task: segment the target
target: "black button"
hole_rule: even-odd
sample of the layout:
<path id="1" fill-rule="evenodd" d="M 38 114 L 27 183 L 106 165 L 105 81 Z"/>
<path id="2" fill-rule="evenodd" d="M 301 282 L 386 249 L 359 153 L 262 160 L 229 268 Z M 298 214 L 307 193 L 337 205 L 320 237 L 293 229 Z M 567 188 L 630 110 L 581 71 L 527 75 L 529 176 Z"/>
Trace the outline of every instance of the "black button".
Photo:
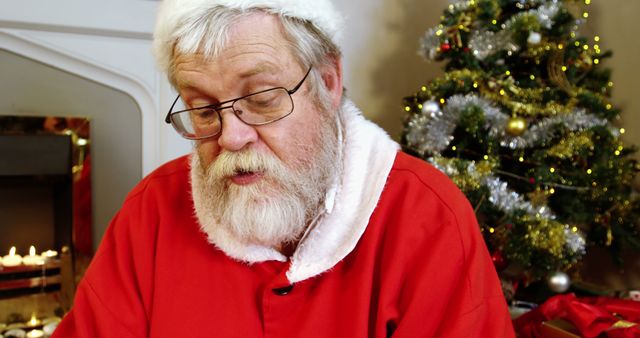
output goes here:
<path id="1" fill-rule="evenodd" d="M 272 292 L 277 295 L 282 296 L 289 294 L 292 290 L 294 286 L 293 283 L 292 285 L 284 286 L 286 287 L 276 288 L 272 289 Z"/>

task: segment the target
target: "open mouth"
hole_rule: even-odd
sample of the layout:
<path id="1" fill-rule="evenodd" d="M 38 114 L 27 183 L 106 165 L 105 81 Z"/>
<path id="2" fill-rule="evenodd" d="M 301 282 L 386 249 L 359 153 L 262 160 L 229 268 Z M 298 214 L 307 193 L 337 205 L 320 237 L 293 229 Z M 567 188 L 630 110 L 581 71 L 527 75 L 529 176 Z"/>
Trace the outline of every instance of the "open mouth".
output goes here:
<path id="1" fill-rule="evenodd" d="M 234 183 L 240 185 L 245 185 L 253 183 L 259 180 L 264 174 L 260 171 L 255 171 L 243 169 L 238 169 L 229 179 Z"/>

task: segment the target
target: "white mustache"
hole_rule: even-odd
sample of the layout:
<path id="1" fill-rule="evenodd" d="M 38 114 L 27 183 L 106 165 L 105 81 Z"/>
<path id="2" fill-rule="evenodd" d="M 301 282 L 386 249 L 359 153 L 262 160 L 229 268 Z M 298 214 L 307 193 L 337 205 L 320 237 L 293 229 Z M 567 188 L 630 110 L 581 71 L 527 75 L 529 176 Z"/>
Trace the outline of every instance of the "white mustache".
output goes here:
<path id="1" fill-rule="evenodd" d="M 224 152 L 218 155 L 208 169 L 209 173 L 209 177 L 217 179 L 225 178 L 236 175 L 240 173 L 258 172 L 269 173 L 276 173 L 282 170 L 284 166 L 275 156 L 258 152 L 254 150 L 249 149 L 238 152 Z"/>

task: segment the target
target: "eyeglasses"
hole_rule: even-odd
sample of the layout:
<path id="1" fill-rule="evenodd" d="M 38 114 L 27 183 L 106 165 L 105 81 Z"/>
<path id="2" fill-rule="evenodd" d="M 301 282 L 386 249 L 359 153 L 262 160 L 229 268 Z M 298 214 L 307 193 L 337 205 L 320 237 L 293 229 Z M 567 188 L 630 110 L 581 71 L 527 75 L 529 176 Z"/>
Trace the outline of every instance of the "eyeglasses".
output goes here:
<path id="1" fill-rule="evenodd" d="M 204 139 L 218 135 L 222 130 L 222 118 L 221 112 L 225 109 L 231 109 L 236 117 L 247 125 L 256 126 L 272 123 L 284 118 L 293 112 L 294 104 L 291 96 L 300 88 L 308 76 L 312 68 L 310 67 L 300 82 L 290 90 L 283 87 L 277 87 L 264 90 L 244 96 L 215 104 L 176 111 L 172 111 L 180 98 L 180 95 L 175 99 L 164 121 L 171 124 L 182 137 L 192 140 Z"/>

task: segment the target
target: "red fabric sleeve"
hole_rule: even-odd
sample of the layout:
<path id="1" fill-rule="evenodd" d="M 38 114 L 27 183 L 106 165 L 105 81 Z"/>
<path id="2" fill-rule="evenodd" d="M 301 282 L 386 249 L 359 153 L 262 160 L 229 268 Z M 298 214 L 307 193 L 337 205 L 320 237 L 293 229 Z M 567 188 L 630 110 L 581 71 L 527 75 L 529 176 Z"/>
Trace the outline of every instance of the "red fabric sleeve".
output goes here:
<path id="1" fill-rule="evenodd" d="M 400 274 L 402 279 L 388 286 L 400 290 L 399 299 L 391 302 L 390 307 L 397 307 L 396 325 L 392 336 L 398 338 L 421 337 L 490 337 L 494 338 L 515 336 L 498 277 L 481 234 L 473 210 L 466 199 L 450 181 L 432 170 L 413 171 L 429 192 L 423 189 L 414 189 L 410 186 L 400 188 L 396 198 L 405 201 L 396 201 L 395 208 L 408 208 L 398 211 L 396 215 L 409 215 L 405 222 L 416 224 L 409 237 L 398 242 L 403 243 L 404 249 L 391 251 L 404 252 L 411 256 L 396 259 L 386 269 L 398 269 L 398 262 L 407 262 Z M 407 171 L 399 172 L 395 175 L 409 175 Z"/>
<path id="2" fill-rule="evenodd" d="M 423 264 L 424 258 L 414 261 L 414 269 L 406 275 L 407 282 L 403 291 L 410 299 L 399 301 L 408 304 L 402 315 L 398 320 L 398 325 L 392 337 L 397 338 L 424 337 L 430 336 L 443 338 L 476 337 L 515 337 L 512 325 L 496 274 L 479 232 L 467 233 L 468 243 L 462 243 L 464 249 L 460 250 L 450 242 L 434 243 L 438 245 L 449 246 L 451 250 L 438 251 L 449 257 L 433 257 L 432 263 L 442 262 L 440 268 Z M 441 290 L 435 296 L 433 290 Z M 432 271 L 442 271 L 436 275 Z"/>
<path id="3" fill-rule="evenodd" d="M 153 226 L 158 219 L 152 207 L 141 211 L 140 200 L 147 197 L 134 191 L 109 227 L 97 252 L 77 290 L 72 311 L 67 314 L 51 338 L 99 338 L 103 337 L 140 338 L 148 336 L 148 316 L 150 312 L 153 286 L 153 275 L 154 241 Z"/>

